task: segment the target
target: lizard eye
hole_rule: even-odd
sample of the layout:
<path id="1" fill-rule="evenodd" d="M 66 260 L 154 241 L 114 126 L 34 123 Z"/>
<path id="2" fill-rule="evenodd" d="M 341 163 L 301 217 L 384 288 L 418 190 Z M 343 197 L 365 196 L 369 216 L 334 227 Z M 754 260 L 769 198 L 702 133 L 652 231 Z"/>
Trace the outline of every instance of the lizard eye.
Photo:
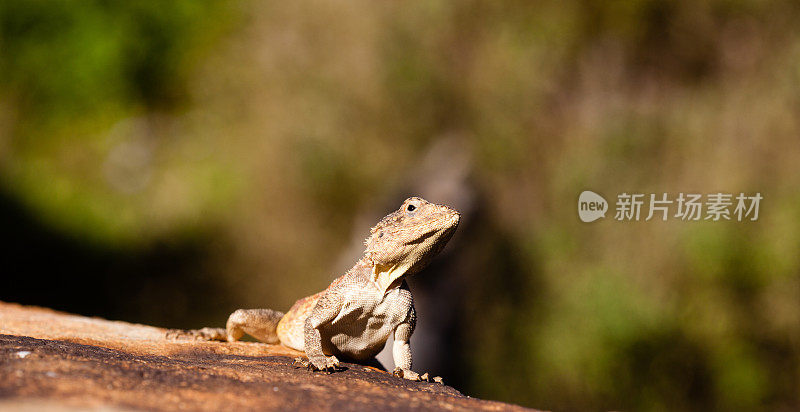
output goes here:
<path id="1" fill-rule="evenodd" d="M 416 206 L 412 204 L 410 204 L 407 206 L 407 210 L 410 212 L 415 210 L 416 208 Z"/>

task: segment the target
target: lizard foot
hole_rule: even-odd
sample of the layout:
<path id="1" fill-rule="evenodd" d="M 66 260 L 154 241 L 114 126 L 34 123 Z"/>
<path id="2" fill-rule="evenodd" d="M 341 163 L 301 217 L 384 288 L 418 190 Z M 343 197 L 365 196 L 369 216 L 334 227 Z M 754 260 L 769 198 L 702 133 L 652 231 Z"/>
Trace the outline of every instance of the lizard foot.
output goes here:
<path id="1" fill-rule="evenodd" d="M 219 328 L 214 328 L 204 327 L 206 328 L 192 330 L 172 329 L 167 331 L 165 335 L 166 339 L 177 340 L 189 340 L 212 341 L 227 341 L 227 333 L 225 329 Z"/>
<path id="2" fill-rule="evenodd" d="M 301 357 L 296 357 L 298 358 L 294 358 L 292 365 L 293 367 L 298 368 L 308 368 L 311 362 L 306 359 Z"/>
<path id="3" fill-rule="evenodd" d="M 431 378 L 427 372 L 421 375 L 409 369 L 403 369 L 399 367 L 396 367 L 393 373 L 395 376 L 414 381 L 420 381 L 441 383 L 443 384 L 442 378 L 438 376 Z"/>
<path id="4" fill-rule="evenodd" d="M 301 357 L 295 358 L 292 365 L 297 368 L 303 367 L 313 371 L 323 371 L 329 373 L 339 370 L 340 366 L 338 359 L 334 356 L 324 357 L 326 356 L 316 356 L 308 360 Z"/>

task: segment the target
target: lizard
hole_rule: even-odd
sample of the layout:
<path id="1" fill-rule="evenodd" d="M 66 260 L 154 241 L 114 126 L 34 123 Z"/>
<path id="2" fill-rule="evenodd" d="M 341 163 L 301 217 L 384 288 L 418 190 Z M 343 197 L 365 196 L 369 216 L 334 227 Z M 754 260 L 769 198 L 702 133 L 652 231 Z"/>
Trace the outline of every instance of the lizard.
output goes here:
<path id="1" fill-rule="evenodd" d="M 229 316 L 225 328 L 206 328 L 195 330 L 174 330 L 167 333 L 172 337 L 190 337 L 202 340 L 237 341 L 246 333 L 265 343 L 282 345 L 304 352 L 309 360 L 298 358 L 293 362 L 315 371 L 333 372 L 339 368 L 339 357 L 357 362 L 370 360 L 382 350 L 391 334 L 394 338 L 392 353 L 395 366 L 394 375 L 411 380 L 431 380 L 426 372 L 421 375 L 413 371 L 410 339 L 415 327 L 417 318 L 412 295 L 405 278 L 422 270 L 443 248 L 455 232 L 460 220 L 460 213 L 450 207 L 429 202 L 419 197 L 412 197 L 405 200 L 400 207 L 383 218 L 372 228 L 364 243 L 366 247 L 363 255 L 348 272 L 334 280 L 324 291 L 299 299 L 286 313 L 269 309 L 238 309 Z"/>

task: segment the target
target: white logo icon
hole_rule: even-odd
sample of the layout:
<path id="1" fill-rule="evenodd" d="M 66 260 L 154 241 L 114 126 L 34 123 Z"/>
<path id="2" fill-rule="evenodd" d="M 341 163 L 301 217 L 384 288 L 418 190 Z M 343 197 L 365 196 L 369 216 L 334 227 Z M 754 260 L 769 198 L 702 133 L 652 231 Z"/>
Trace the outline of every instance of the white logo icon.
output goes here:
<path id="1" fill-rule="evenodd" d="M 605 217 L 605 214 L 608 209 L 608 203 L 603 197 L 596 193 L 587 190 L 581 193 L 578 200 L 578 213 L 582 222 L 592 222 L 600 218 Z"/>

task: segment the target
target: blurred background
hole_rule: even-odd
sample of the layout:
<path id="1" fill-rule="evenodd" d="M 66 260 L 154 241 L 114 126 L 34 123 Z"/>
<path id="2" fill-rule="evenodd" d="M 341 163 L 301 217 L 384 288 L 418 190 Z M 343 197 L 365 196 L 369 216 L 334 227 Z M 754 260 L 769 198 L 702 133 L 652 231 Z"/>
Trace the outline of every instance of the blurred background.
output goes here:
<path id="1" fill-rule="evenodd" d="M 179 328 L 223 325 L 230 311 L 242 307 L 286 309 L 298 298 L 321 290 L 356 261 L 369 228 L 411 194 L 453 206 L 465 213 L 461 226 L 448 247 L 427 271 L 411 279 L 420 321 L 412 342 L 416 370 L 432 372 L 466 394 L 546 409 L 800 409 L 800 31 L 800 7 L 792 0 L 459 2 L 92 1 L 10 0 L 0 2 L 0 226 L 5 240 L 0 251 L 0 300 L 45 306 L 81 314 Z M 757 222 L 613 221 L 614 197 L 620 193 L 718 193 L 764 195 Z M 611 202 L 608 218 L 589 224 L 578 221 L 575 201 L 582 190 L 598 191 Z"/>

